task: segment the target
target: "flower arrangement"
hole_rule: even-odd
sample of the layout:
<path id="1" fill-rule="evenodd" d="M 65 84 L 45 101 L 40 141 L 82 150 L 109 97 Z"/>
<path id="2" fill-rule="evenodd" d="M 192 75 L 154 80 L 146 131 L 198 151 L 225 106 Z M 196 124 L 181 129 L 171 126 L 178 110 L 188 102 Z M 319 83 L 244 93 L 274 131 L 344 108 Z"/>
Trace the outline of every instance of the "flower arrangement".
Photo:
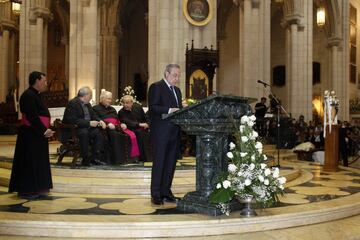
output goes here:
<path id="1" fill-rule="evenodd" d="M 339 101 L 335 93 L 335 91 L 331 91 L 325 90 L 324 93 L 324 138 L 326 135 L 326 125 L 329 125 L 329 130 L 331 133 L 331 125 L 336 124 L 337 124 L 337 115 L 339 108 Z"/>
<path id="2" fill-rule="evenodd" d="M 182 101 L 186 101 L 187 105 L 189 106 L 194 104 L 197 103 L 197 100 L 192 98 L 187 98 Z"/>
<path id="3" fill-rule="evenodd" d="M 137 99 L 137 95 L 136 97 L 135 92 L 131 86 L 126 86 L 123 91 L 122 97 L 120 99 L 116 99 L 115 103 L 118 105 L 122 105 L 123 99 L 123 98 L 125 95 L 129 95 L 133 97 L 134 102 L 140 105 L 142 105 Z"/>
<path id="4" fill-rule="evenodd" d="M 210 197 L 210 202 L 214 203 L 218 203 L 225 214 L 229 215 L 229 210 L 226 206 L 233 198 L 242 199 L 252 197 L 259 206 L 266 207 L 278 202 L 278 194 L 283 194 L 284 186 L 286 178 L 280 176 L 279 168 L 275 167 L 269 168 L 265 162 L 267 160 L 267 156 L 262 153 L 263 149 L 262 143 L 256 140 L 258 136 L 258 133 L 252 129 L 255 123 L 256 118 L 253 114 L 252 116 L 243 116 L 241 119 L 241 123 L 238 131 L 235 132 L 236 144 L 232 142 L 228 145 L 230 150 L 227 154 L 229 161 L 228 167 L 221 177 Z"/>

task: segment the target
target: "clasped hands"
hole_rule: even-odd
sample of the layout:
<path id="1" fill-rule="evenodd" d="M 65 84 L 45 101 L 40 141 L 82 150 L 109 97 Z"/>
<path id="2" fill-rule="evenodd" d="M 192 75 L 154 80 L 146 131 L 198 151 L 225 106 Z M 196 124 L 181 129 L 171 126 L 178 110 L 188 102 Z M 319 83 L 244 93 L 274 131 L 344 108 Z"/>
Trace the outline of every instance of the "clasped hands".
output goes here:
<path id="1" fill-rule="evenodd" d="M 101 127 L 102 129 L 106 129 L 106 123 L 104 121 L 100 120 L 100 121 L 99 121 L 94 120 L 90 121 L 90 127 Z"/>

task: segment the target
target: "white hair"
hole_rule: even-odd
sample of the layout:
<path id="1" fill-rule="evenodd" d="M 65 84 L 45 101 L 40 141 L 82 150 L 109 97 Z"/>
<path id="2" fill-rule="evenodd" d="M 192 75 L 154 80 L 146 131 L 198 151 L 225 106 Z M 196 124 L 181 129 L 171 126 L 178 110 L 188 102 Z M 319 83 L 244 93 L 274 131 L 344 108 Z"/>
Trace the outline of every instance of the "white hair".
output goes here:
<path id="1" fill-rule="evenodd" d="M 110 97 L 112 97 L 112 93 L 109 91 L 104 90 L 103 92 L 102 90 L 99 98 L 100 101 L 105 98 Z"/>

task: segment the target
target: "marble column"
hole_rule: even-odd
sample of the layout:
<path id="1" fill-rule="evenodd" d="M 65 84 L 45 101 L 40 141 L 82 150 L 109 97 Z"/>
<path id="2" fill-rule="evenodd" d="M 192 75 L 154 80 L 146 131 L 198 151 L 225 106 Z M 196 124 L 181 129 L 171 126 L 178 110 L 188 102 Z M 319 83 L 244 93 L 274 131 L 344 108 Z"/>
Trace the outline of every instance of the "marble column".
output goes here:
<path id="1" fill-rule="evenodd" d="M 3 30 L 2 34 L 1 49 L 1 65 L 0 86 L 0 102 L 5 102 L 7 93 L 9 88 L 9 44 L 10 32 L 7 30 Z"/>
<path id="2" fill-rule="evenodd" d="M 185 59 L 186 43 L 191 44 L 191 40 L 194 40 L 194 48 L 204 48 L 206 45 L 209 49 L 211 44 L 216 49 L 216 12 L 208 24 L 204 26 L 195 26 L 188 22 L 184 16 L 182 10 L 182 1 L 166 0 L 151 0 L 149 4 L 148 24 L 149 28 L 148 62 L 149 68 L 149 75 L 148 86 L 162 78 L 165 66 L 170 63 L 178 63 L 181 67 L 181 79 L 179 85 L 180 89 L 185 93 L 186 72 L 185 65 Z M 214 12 L 216 11 L 216 0 L 209 0 Z"/>
<path id="3" fill-rule="evenodd" d="M 69 98 L 75 97 L 79 88 L 83 86 L 88 86 L 93 89 L 95 89 L 96 95 L 100 93 L 98 77 L 98 66 L 97 62 L 98 56 L 98 35 L 97 28 L 98 30 L 97 11 L 97 0 L 90 0 L 84 1 L 70 1 L 70 37 L 69 41 L 70 45 L 70 58 L 69 63 L 70 67 L 69 72 Z M 93 96 L 93 100 L 96 101 L 99 96 Z"/>

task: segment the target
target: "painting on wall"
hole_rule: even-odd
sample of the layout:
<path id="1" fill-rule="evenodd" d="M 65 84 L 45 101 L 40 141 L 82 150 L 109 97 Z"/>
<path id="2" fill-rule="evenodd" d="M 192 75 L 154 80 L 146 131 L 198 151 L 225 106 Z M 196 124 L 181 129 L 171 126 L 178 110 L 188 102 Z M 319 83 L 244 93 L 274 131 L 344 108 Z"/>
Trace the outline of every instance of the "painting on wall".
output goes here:
<path id="1" fill-rule="evenodd" d="M 186 19 L 192 24 L 196 26 L 203 26 L 209 23 L 209 22 L 212 18 L 213 12 L 212 13 L 213 9 L 211 2 L 212 1 L 204 0 L 184 0 L 183 3 L 183 12 Z"/>

